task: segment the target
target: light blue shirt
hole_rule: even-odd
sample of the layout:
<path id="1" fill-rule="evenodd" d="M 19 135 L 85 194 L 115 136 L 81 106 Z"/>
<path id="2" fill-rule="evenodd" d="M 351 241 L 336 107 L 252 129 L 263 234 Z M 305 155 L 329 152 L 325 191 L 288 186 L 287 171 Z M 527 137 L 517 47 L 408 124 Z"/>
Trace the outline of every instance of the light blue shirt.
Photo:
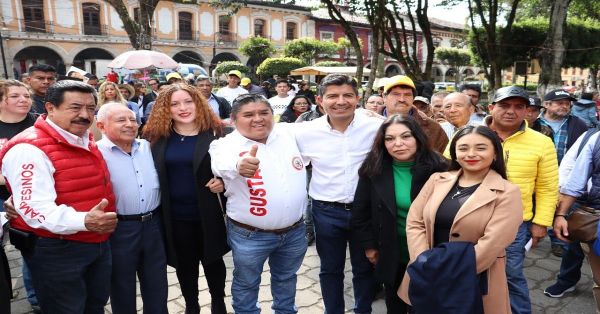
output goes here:
<path id="1" fill-rule="evenodd" d="M 561 193 L 574 197 L 578 197 L 584 194 L 587 190 L 588 181 L 591 176 L 591 172 L 593 168 L 593 152 L 596 141 L 600 135 L 599 131 L 589 138 L 576 160 L 568 176 L 568 178 L 560 190 Z M 576 149 L 581 145 L 576 145 L 574 144 L 571 149 Z"/>
<path id="2" fill-rule="evenodd" d="M 155 168 L 149 142 L 142 139 L 136 139 L 132 146 L 131 155 L 125 152 L 105 136 L 96 143 L 105 160 L 109 170 L 111 181 L 116 199 L 116 203 L 117 213 L 121 215 L 130 215 L 146 213 L 151 211 L 158 207 L 160 203 L 160 189 L 157 172 Z"/>

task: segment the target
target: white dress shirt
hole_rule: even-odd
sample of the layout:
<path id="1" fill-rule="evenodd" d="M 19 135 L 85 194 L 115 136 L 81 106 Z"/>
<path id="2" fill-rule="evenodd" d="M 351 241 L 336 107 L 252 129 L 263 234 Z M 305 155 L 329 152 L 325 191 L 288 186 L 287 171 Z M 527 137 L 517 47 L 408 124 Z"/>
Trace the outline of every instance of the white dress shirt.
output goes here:
<path id="1" fill-rule="evenodd" d="M 281 125 L 276 123 L 265 144 L 259 143 L 246 138 L 240 134 L 237 130 L 223 138 L 212 142 L 209 151 L 211 157 L 213 173 L 223 179 L 226 191 L 224 195 L 227 197 L 227 215 L 232 219 L 238 222 L 262 229 L 278 229 L 288 227 L 301 219 L 307 204 L 306 181 L 306 174 L 305 167 L 293 137 Z M 257 157 L 260 161 L 259 169 L 254 178 L 246 178 L 239 175 L 237 165 L 241 155 L 250 150 L 252 145 L 258 145 Z"/>
<path id="2" fill-rule="evenodd" d="M 6 153 L 2 161 L 2 174 L 9 182 L 14 199 L 16 210 L 22 217 L 25 223 L 33 228 L 47 230 L 55 234 L 73 234 L 80 231 L 87 231 L 84 223 L 87 212 L 78 212 L 73 208 L 63 204 L 59 205 L 55 203 L 57 196 L 55 189 L 55 183 L 53 175 L 55 171 L 53 164 L 42 150 L 32 144 L 22 143 L 14 146 Z M 77 136 L 62 129 L 50 120 L 44 120 L 71 144 L 89 150 L 89 131 L 82 137 Z M 25 168 L 31 169 L 31 180 L 25 187 L 20 175 Z M 34 210 L 27 212 L 20 210 L 19 205 L 22 201 L 27 201 L 26 205 Z"/>
<path id="3" fill-rule="evenodd" d="M 313 167 L 309 190 L 309 195 L 316 200 L 346 203 L 352 203 L 358 182 L 358 170 L 372 147 L 376 133 L 382 122 L 380 118 L 368 117 L 362 114 L 355 113 L 353 120 L 343 133 L 333 129 L 329 123 L 327 115 L 317 119 L 299 124 L 292 124 L 298 147 L 306 163 L 310 162 Z"/>

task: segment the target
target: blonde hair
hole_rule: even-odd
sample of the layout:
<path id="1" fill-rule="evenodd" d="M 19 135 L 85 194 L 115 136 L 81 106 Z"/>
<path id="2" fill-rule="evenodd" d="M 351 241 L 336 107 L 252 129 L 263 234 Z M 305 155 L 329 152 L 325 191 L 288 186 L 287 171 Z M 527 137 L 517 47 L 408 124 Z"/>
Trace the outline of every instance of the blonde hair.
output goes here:
<path id="1" fill-rule="evenodd" d="M 106 81 L 100 85 L 98 92 L 98 107 L 100 107 L 109 101 L 106 99 L 105 92 L 106 89 L 109 85 L 113 86 L 116 92 L 116 99 L 114 100 L 110 100 L 112 102 L 118 102 L 127 105 L 127 101 L 122 95 L 120 92 L 119 87 L 116 83 L 110 81 Z"/>
<path id="2" fill-rule="evenodd" d="M 221 121 L 211 109 L 206 99 L 202 96 L 197 88 L 186 84 L 176 83 L 163 88 L 157 97 L 148 120 L 143 130 L 143 137 L 152 142 L 171 135 L 173 122 L 170 110 L 172 95 L 178 91 L 185 91 L 190 95 L 195 105 L 195 123 L 201 133 L 212 129 L 219 137 L 223 133 Z"/>
<path id="3" fill-rule="evenodd" d="M 25 88 L 29 92 L 30 96 L 32 96 L 32 92 L 30 88 L 25 84 L 24 83 L 17 80 L 11 79 L 7 79 L 9 80 L 0 80 L 0 100 L 4 100 L 7 94 L 10 87 L 21 87 Z"/>

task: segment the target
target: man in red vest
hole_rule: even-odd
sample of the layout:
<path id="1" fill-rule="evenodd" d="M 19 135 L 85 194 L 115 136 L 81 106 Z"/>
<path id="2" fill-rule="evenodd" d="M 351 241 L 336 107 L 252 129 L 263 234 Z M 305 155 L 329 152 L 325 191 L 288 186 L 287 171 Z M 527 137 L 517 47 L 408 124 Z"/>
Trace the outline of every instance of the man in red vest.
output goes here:
<path id="1" fill-rule="evenodd" d="M 109 296 L 111 271 L 111 253 L 108 239 L 116 225 L 115 200 L 107 166 L 88 129 L 93 121 L 97 98 L 94 88 L 81 82 L 66 80 L 55 83 L 47 90 L 45 107 L 48 113 L 40 116 L 33 126 L 14 137 L 6 143 L 0 152 L 0 168 L 13 197 L 13 201 L 19 216 L 11 221 L 10 237 L 12 242 L 21 252 L 31 271 L 34 287 L 43 313 L 103 313 Z"/>

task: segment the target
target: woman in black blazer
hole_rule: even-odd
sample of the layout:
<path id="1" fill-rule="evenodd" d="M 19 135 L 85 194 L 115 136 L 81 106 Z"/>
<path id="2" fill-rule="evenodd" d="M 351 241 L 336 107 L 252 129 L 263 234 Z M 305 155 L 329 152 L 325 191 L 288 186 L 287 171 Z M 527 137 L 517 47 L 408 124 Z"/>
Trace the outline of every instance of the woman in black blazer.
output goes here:
<path id="1" fill-rule="evenodd" d="M 397 296 L 396 292 L 402 280 L 409 258 L 405 232 L 406 218 L 410 204 L 418 194 L 424 184 L 434 172 L 446 171 L 447 161 L 431 148 L 426 135 L 412 118 L 403 118 L 398 115 L 393 115 L 382 124 L 376 135 L 372 149 L 359 170 L 359 180 L 353 204 L 351 223 L 354 237 L 363 248 L 368 259 L 375 266 L 375 274 L 384 284 L 386 295 L 386 304 L 388 313 L 407 313 L 407 305 Z"/>
<path id="2" fill-rule="evenodd" d="M 186 313 L 199 313 L 198 292 L 199 262 L 202 264 L 211 296 L 211 313 L 226 313 L 224 298 L 226 270 L 222 256 L 230 250 L 227 245 L 224 220 L 225 200 L 221 200 L 217 193 L 223 190 L 222 181 L 213 177 L 211 169 L 211 160 L 208 151 L 209 145 L 213 140 L 222 135 L 222 126 L 220 120 L 212 111 L 207 102 L 194 87 L 183 84 L 176 84 L 168 87 L 158 95 L 151 115 L 144 129 L 144 137 L 151 142 L 153 156 L 161 188 L 161 202 L 167 249 L 168 264 L 176 268 L 176 272 L 186 304 Z"/>

